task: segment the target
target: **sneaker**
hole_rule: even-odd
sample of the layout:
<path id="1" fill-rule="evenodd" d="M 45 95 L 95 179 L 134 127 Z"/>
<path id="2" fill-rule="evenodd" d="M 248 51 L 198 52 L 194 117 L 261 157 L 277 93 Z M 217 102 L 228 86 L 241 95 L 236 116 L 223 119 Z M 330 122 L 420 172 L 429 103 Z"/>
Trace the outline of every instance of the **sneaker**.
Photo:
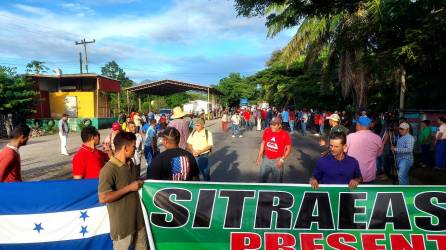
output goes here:
<path id="1" fill-rule="evenodd" d="M 60 153 L 65 156 L 69 156 L 69 154 L 67 153 Z"/>
<path id="2" fill-rule="evenodd" d="M 429 167 L 425 164 L 423 163 L 422 163 L 421 162 L 420 167 L 425 168 Z"/>
<path id="3" fill-rule="evenodd" d="M 232 134 L 232 138 L 235 138 L 237 136 L 233 135 Z"/>
<path id="4" fill-rule="evenodd" d="M 243 136 L 244 135 L 239 135 L 239 138 L 242 138 Z"/>

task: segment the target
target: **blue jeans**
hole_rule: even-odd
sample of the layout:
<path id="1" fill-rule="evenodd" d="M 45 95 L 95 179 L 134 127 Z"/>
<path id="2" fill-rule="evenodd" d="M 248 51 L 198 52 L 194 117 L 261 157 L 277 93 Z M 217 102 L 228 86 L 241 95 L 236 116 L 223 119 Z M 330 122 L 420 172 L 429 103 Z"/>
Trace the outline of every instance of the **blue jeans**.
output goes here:
<path id="1" fill-rule="evenodd" d="M 446 140 L 439 140 L 437 143 L 435 153 L 435 163 L 436 167 L 441 168 L 445 168 L 446 160 Z"/>
<path id="2" fill-rule="evenodd" d="M 320 135 L 323 136 L 324 134 L 324 125 L 320 125 L 319 129 L 320 131 Z"/>
<path id="3" fill-rule="evenodd" d="M 413 160 L 405 159 L 397 159 L 398 165 L 398 174 L 399 184 L 402 185 L 409 185 L 409 171 L 413 164 Z"/>
<path id="4" fill-rule="evenodd" d="M 204 181 L 210 181 L 210 177 L 209 158 L 209 154 L 207 153 L 199 156 L 195 157 L 196 160 L 201 174 L 202 174 Z"/>
<path id="5" fill-rule="evenodd" d="M 302 135 L 305 136 L 306 134 L 306 123 L 304 122 L 302 122 Z"/>
<path id="6" fill-rule="evenodd" d="M 145 178 L 150 179 L 151 177 L 151 163 L 154 156 L 155 155 L 153 151 L 152 146 L 149 146 L 145 145 L 144 148 L 144 154 L 147 164 L 147 177 Z M 157 151 L 156 153 L 158 153 Z"/>
<path id="7" fill-rule="evenodd" d="M 383 170 L 383 160 L 384 162 L 383 157 L 384 159 L 383 155 L 378 157 L 377 156 L 376 163 L 377 169 L 377 173 L 381 173 Z"/>
<path id="8" fill-rule="evenodd" d="M 293 133 L 294 131 L 294 121 L 290 120 L 289 123 L 290 128 L 290 132 Z"/>
<path id="9" fill-rule="evenodd" d="M 240 125 L 238 125 L 232 124 L 232 131 L 233 135 L 237 135 L 236 136 L 241 134 L 240 127 Z"/>
<path id="10" fill-rule="evenodd" d="M 283 178 L 284 166 L 280 167 L 279 169 L 276 165 L 276 161 L 277 163 L 278 159 L 269 159 L 265 156 L 262 161 L 261 167 L 260 170 L 260 182 L 264 183 L 268 182 L 269 175 L 272 174 L 272 178 L 271 182 L 274 183 L 281 183 L 283 182 Z"/>
<path id="11" fill-rule="evenodd" d="M 252 125 L 249 119 L 248 121 L 247 119 L 246 124 L 246 130 L 252 130 Z"/>

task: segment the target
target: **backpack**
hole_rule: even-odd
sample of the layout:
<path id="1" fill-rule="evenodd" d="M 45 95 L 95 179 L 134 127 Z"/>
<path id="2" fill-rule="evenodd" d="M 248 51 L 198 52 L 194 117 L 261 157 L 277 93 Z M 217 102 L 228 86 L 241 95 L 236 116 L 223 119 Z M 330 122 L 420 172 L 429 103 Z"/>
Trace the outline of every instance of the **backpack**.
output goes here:
<path id="1" fill-rule="evenodd" d="M 207 129 L 203 129 L 205 130 L 206 141 L 208 144 L 208 141 L 209 133 Z M 191 134 L 192 137 L 196 131 L 197 130 L 193 130 Z M 212 151 L 213 147 L 211 145 L 211 147 L 209 151 L 209 155 Z"/>

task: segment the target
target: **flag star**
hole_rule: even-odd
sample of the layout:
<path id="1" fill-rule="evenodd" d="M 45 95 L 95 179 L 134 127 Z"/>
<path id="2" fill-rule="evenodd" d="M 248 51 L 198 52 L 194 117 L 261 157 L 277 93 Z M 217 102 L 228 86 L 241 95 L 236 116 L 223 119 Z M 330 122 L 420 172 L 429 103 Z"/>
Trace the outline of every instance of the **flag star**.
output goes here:
<path id="1" fill-rule="evenodd" d="M 39 224 L 35 223 L 33 224 L 35 224 L 35 228 L 32 230 L 36 230 L 40 235 L 40 231 L 45 229 L 42 227 L 42 223 L 37 223 Z"/>
<path id="2" fill-rule="evenodd" d="M 88 211 L 87 210 L 83 212 L 81 211 L 80 210 L 81 216 L 78 218 L 82 218 L 85 223 L 86 218 L 91 217 L 88 215 L 87 214 Z"/>
<path id="3" fill-rule="evenodd" d="M 85 236 L 85 234 L 88 233 L 87 228 L 88 226 L 83 227 L 85 226 L 81 226 L 82 229 L 81 229 L 80 233 L 84 234 L 83 235 L 84 238 Z"/>

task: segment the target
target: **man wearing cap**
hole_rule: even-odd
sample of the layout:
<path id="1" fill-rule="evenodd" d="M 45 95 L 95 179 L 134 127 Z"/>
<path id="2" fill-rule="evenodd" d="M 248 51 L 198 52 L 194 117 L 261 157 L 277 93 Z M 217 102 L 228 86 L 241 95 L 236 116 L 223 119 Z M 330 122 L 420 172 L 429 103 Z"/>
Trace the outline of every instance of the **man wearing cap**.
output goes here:
<path id="1" fill-rule="evenodd" d="M 283 182 L 284 163 L 291 151 L 291 139 L 289 133 L 286 131 L 282 130 L 282 120 L 277 117 L 271 118 L 270 127 L 266 129 L 263 135 L 262 140 L 256 162 L 257 165 L 260 166 L 260 182 L 268 182 L 269 175 L 272 174 L 272 182 L 277 183 Z"/>
<path id="2" fill-rule="evenodd" d="M 347 137 L 347 154 L 352 157 L 358 160 L 363 180 L 364 183 L 368 184 L 373 183 L 376 178 L 377 167 L 376 164 L 377 157 L 378 157 L 382 154 L 384 145 L 381 138 L 370 130 L 370 126 L 373 121 L 371 119 L 365 116 L 361 116 L 358 120 L 356 126 L 356 130 L 357 132 L 349 134 Z"/>
<path id="3" fill-rule="evenodd" d="M 396 159 L 398 170 L 398 177 L 400 185 L 409 185 L 409 171 L 413 164 L 413 152 L 415 140 L 413 136 L 409 133 L 410 127 L 408 123 L 404 122 L 399 125 L 399 133 L 400 137 L 398 138 L 396 147 L 392 145 L 391 149 L 396 155 Z"/>
<path id="4" fill-rule="evenodd" d="M 121 126 L 118 122 L 114 122 L 112 125 L 112 130 L 110 134 L 106 136 L 105 140 L 104 138 L 103 146 L 104 150 L 110 158 L 112 156 L 115 149 L 113 141 L 115 137 L 121 130 Z"/>
<path id="5" fill-rule="evenodd" d="M 193 155 L 188 151 L 181 149 L 178 145 L 180 138 L 180 133 L 175 127 L 167 127 L 161 135 L 164 146 L 166 150 L 153 159 L 152 166 L 152 179 L 159 180 L 187 181 L 198 180 L 199 174 L 199 167 Z"/>
<path id="6" fill-rule="evenodd" d="M 169 118 L 173 119 L 169 122 L 168 127 L 173 127 L 177 129 L 180 133 L 180 138 L 179 147 L 185 150 L 187 149 L 187 140 L 189 136 L 189 122 L 183 119 L 183 117 L 187 115 L 186 114 L 182 109 L 182 108 L 178 106 L 173 109 L 173 113 L 171 117 Z"/>
<path id="7" fill-rule="evenodd" d="M 205 120 L 202 118 L 198 118 L 195 125 L 195 129 L 189 136 L 187 140 L 188 148 L 193 155 L 196 159 L 201 174 L 203 175 L 204 181 L 210 181 L 209 157 L 209 153 L 211 152 L 213 145 L 213 140 L 212 133 L 205 128 Z"/>
<path id="8" fill-rule="evenodd" d="M 342 132 L 347 136 L 349 132 L 349 131 L 347 128 L 340 124 L 341 120 L 340 116 L 339 115 L 335 113 L 327 117 L 328 121 L 329 119 L 329 124 L 331 128 L 327 139 L 321 139 L 320 142 L 320 146 L 324 146 L 327 145 L 327 141 L 330 139 L 328 139 L 333 133 L 337 133 Z M 325 152 L 328 153 L 328 152 L 329 151 Z"/>

